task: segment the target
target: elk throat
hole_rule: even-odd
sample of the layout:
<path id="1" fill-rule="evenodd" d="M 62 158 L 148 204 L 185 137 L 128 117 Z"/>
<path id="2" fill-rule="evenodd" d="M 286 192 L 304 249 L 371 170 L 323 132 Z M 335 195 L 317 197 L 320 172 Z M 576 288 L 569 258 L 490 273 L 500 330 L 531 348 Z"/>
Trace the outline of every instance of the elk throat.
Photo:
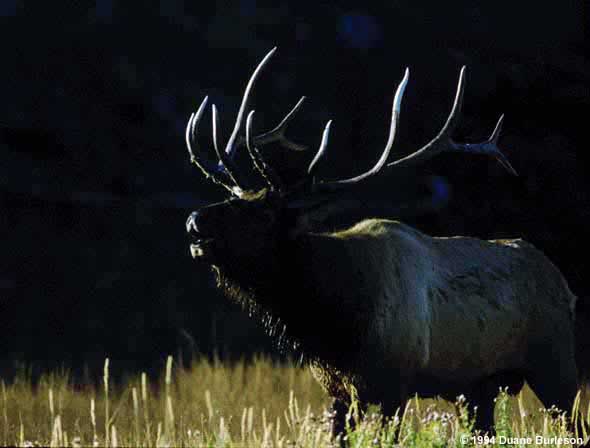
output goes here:
<path id="1" fill-rule="evenodd" d="M 213 266 L 217 281 L 217 285 L 231 301 L 241 306 L 248 315 L 261 323 L 268 334 L 274 339 L 280 349 L 294 350 L 296 355 L 302 355 L 306 358 L 337 365 L 344 359 L 360 349 L 360 342 L 367 328 L 367 314 L 358 312 L 358 308 L 353 308 L 339 297 L 328 293 L 331 280 L 325 279 L 322 272 L 316 272 L 309 261 L 310 249 L 309 244 L 316 244 L 307 238 L 286 244 L 277 252 L 280 256 L 261 256 L 257 259 L 265 261 L 244 263 L 237 261 L 219 266 Z"/>
<path id="2" fill-rule="evenodd" d="M 241 273 L 237 274 L 214 265 L 213 270 L 216 276 L 217 286 L 224 294 L 231 301 L 237 304 L 247 313 L 249 317 L 258 321 L 266 332 L 274 341 L 278 349 L 282 352 L 289 351 L 301 357 L 305 357 L 300 340 L 294 336 L 293 331 L 288 332 L 288 313 L 284 313 L 282 307 L 273 302 L 281 299 L 283 293 L 277 285 L 267 283 L 269 278 L 278 278 L 270 272 L 265 283 L 254 274 L 246 277 Z"/>

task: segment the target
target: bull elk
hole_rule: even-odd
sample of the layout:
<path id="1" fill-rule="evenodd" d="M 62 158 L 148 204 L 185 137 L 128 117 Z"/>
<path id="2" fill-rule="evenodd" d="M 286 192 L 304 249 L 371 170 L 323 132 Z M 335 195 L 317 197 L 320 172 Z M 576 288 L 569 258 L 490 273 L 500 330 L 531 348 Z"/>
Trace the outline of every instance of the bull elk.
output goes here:
<path id="1" fill-rule="evenodd" d="M 544 404 L 570 410 L 578 388 L 578 374 L 589 373 L 588 365 L 578 373 L 575 323 L 576 299 L 558 269 L 538 249 L 520 239 L 486 241 L 468 237 L 430 237 L 394 219 L 365 219 L 348 228 L 328 232 L 321 223 L 352 202 L 340 201 L 343 192 L 392 170 L 422 162 L 444 151 L 483 154 L 496 158 L 511 174 L 517 174 L 497 146 L 502 121 L 501 117 L 489 139 L 479 143 L 459 143 L 450 138 L 457 123 L 464 89 L 465 67 L 461 70 L 454 105 L 440 133 L 422 148 L 399 160 L 389 161 L 409 73 L 407 68 L 394 96 L 388 140 L 379 159 L 370 170 L 351 178 L 321 182 L 315 172 L 327 149 L 331 122 L 326 124 L 318 150 L 301 179 L 288 185 L 265 160 L 259 148 L 274 141 L 290 149 L 300 146 L 285 137 L 285 129 L 301 105 L 303 97 L 274 130 L 255 136 L 252 130 L 254 111 L 247 113 L 249 96 L 257 77 L 277 48 L 261 60 L 247 84 L 234 126 L 225 148 L 221 148 L 217 108 L 212 104 L 213 144 L 219 163 L 207 162 L 197 150 L 197 128 L 207 105 L 206 97 L 186 127 L 186 142 L 191 160 L 209 179 L 229 191 L 229 199 L 192 212 L 186 223 L 193 258 L 212 264 L 219 288 L 230 298 L 260 320 L 278 341 L 288 341 L 304 353 L 316 378 L 334 399 L 335 432 L 341 432 L 353 389 L 361 404 L 380 403 L 384 415 L 391 415 L 414 394 L 454 399 L 462 393 L 477 407 L 477 427 L 489 429 L 493 423 L 494 398 L 501 386 L 516 394 L 526 380 Z M 235 152 L 244 146 L 265 188 L 252 189 L 243 170 L 238 170 Z M 245 117 L 245 135 L 240 135 Z"/>

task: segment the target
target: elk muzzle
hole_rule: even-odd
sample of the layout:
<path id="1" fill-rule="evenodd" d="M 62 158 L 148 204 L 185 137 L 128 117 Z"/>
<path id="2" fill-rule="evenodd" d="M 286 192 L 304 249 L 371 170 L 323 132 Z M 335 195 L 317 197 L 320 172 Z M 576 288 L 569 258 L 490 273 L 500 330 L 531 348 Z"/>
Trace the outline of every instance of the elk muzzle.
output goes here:
<path id="1" fill-rule="evenodd" d="M 193 211 L 189 216 L 186 222 L 186 230 L 191 240 L 190 251 L 193 258 L 202 257 L 206 255 L 206 251 L 208 247 L 213 242 L 213 238 L 206 237 L 199 228 L 199 221 L 200 215 L 198 211 Z"/>

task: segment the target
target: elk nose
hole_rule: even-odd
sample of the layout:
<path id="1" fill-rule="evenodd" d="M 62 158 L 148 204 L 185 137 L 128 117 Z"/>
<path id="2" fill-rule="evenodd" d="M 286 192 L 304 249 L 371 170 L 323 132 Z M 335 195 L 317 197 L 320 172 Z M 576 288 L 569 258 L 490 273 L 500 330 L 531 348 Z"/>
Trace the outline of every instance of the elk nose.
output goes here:
<path id="1" fill-rule="evenodd" d="M 186 222 L 186 227 L 187 233 L 191 233 L 191 230 L 195 232 L 199 232 L 197 224 L 198 220 L 199 214 L 197 211 L 193 211 L 189 216 Z"/>

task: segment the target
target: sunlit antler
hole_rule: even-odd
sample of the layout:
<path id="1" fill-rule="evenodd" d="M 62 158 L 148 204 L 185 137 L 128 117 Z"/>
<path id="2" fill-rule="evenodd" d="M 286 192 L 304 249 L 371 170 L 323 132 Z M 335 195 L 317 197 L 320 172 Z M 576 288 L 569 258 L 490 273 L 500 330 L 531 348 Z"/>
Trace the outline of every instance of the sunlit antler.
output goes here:
<path id="1" fill-rule="evenodd" d="M 376 164 L 369 170 L 355 177 L 329 182 L 322 182 L 322 188 L 326 189 L 337 188 L 349 184 L 353 184 L 375 175 L 379 173 L 385 164 L 392 148 L 395 137 L 397 126 L 399 119 L 402 98 L 409 78 L 409 69 L 406 68 L 405 74 L 396 91 L 394 98 L 392 109 L 392 114 L 388 139 L 385 148 Z M 322 139 L 322 143 L 318 152 L 308 168 L 308 173 L 312 175 L 315 167 L 325 152 L 328 140 L 329 126 L 330 122 L 324 131 Z"/>
<path id="2" fill-rule="evenodd" d="M 264 160 L 255 144 L 255 139 L 252 135 L 252 124 L 254 113 L 254 109 L 247 115 L 246 126 L 246 146 L 252 160 L 255 168 L 259 171 L 263 178 L 270 188 L 279 191 L 283 189 L 283 184 L 280 178 L 275 172 Z"/>
<path id="3" fill-rule="evenodd" d="M 246 188 L 246 183 L 235 165 L 235 154 L 238 147 L 250 144 L 249 151 L 253 161 L 255 169 L 260 172 L 267 183 L 274 189 L 279 189 L 282 184 L 279 178 L 264 162 L 257 148 L 268 143 L 277 142 L 283 146 L 295 150 L 301 150 L 306 148 L 285 138 L 286 128 L 303 103 L 305 97 L 302 97 L 277 126 L 271 130 L 255 137 L 251 135 L 245 138 L 238 135 L 242 126 L 243 119 L 247 109 L 250 95 L 260 72 L 277 49 L 273 47 L 265 56 L 255 69 L 246 86 L 232 132 L 224 149 L 221 149 L 219 120 L 219 116 L 216 106 L 212 104 L 213 139 L 214 147 L 221 166 L 217 168 L 212 167 L 201 158 L 196 156 L 193 149 L 196 145 L 196 131 L 207 102 L 207 97 L 203 100 L 197 112 L 192 114 L 189 120 L 186 131 L 186 142 L 191 157 L 191 161 L 199 167 L 206 177 L 223 186 L 234 194 L 238 194 Z M 220 175 L 220 171 L 224 172 L 231 182 L 225 182 Z"/>
<path id="4" fill-rule="evenodd" d="M 377 163 L 368 171 L 352 178 L 326 182 L 320 182 L 316 184 L 316 190 L 328 191 L 337 189 L 347 185 L 354 184 L 382 172 L 384 167 L 389 168 L 407 166 L 417 164 L 429 159 L 442 152 L 462 152 L 488 155 L 496 158 L 511 174 L 518 175 L 513 167 L 497 146 L 499 136 L 503 119 L 502 115 L 489 139 L 483 142 L 475 143 L 463 143 L 455 142 L 451 136 L 458 123 L 464 89 L 465 67 L 462 67 L 460 74 L 459 81 L 454 103 L 446 123 L 436 137 L 421 148 L 409 155 L 386 164 L 391 150 L 399 117 L 401 102 L 409 74 L 408 68 L 396 92 L 393 108 L 388 142 Z M 308 168 L 308 174 L 313 175 L 318 163 L 325 154 L 329 127 L 326 127 L 320 148 Z"/>
<path id="5" fill-rule="evenodd" d="M 285 187 L 277 174 L 264 160 L 258 148 L 263 145 L 274 142 L 291 149 L 299 150 L 305 148 L 285 138 L 285 130 L 306 97 L 302 97 L 274 129 L 256 136 L 252 132 L 253 111 L 247 116 L 246 137 L 239 136 L 250 95 L 259 73 L 276 51 L 276 47 L 269 51 L 258 65 L 247 83 L 232 132 L 224 149 L 221 148 L 219 132 L 219 115 L 216 107 L 212 104 L 213 138 L 214 147 L 220 162 L 220 167 L 212 169 L 211 165 L 194 154 L 197 127 L 205 109 L 207 98 L 204 99 L 196 113 L 192 114 L 187 126 L 186 135 L 187 146 L 192 160 L 208 178 L 223 186 L 234 194 L 238 194 L 246 188 L 246 183 L 235 165 L 235 153 L 238 147 L 245 145 L 256 169 L 271 189 L 280 191 Z M 507 159 L 498 148 L 497 144 L 503 119 L 502 115 L 488 140 L 477 143 L 461 143 L 453 140 L 452 135 L 458 123 L 464 89 L 466 68 L 462 67 L 453 106 L 445 124 L 437 136 L 421 148 L 407 156 L 388 162 L 398 125 L 403 95 L 409 78 L 409 70 L 406 69 L 404 76 L 396 90 L 394 98 L 388 139 L 384 149 L 374 166 L 367 171 L 354 177 L 332 181 L 315 181 L 316 171 L 327 150 L 331 121 L 325 126 L 319 149 L 309 165 L 306 178 L 297 184 L 296 188 L 311 185 L 313 191 L 333 191 L 360 182 L 384 172 L 385 168 L 389 169 L 417 164 L 429 159 L 442 152 L 462 152 L 488 155 L 494 157 L 512 174 L 517 174 Z M 229 182 L 225 181 L 224 177 L 228 178 Z"/>
<path id="6" fill-rule="evenodd" d="M 233 193 L 234 191 L 230 185 L 222 179 L 218 168 L 195 154 L 197 132 L 199 123 L 201 119 L 208 101 L 208 97 L 205 97 L 198 108 L 197 112 L 191 114 L 185 132 L 185 137 L 188 151 L 192 162 L 202 171 L 206 178 L 210 179 L 214 182 L 224 187 Z"/>
<path id="7" fill-rule="evenodd" d="M 282 146 L 286 148 L 298 151 L 305 150 L 307 146 L 298 144 L 290 140 L 284 135 L 288 125 L 302 105 L 306 97 L 302 96 L 296 104 L 277 126 L 271 130 L 254 137 L 252 140 L 255 145 L 262 146 L 270 143 L 277 142 Z M 246 144 L 246 139 L 242 137 L 239 137 L 237 143 L 238 148 L 241 146 Z"/>
<path id="8" fill-rule="evenodd" d="M 461 108 L 464 89 L 466 68 L 464 65 L 461 70 L 456 94 L 453 106 L 445 124 L 437 136 L 421 148 L 409 155 L 389 163 L 387 167 L 400 166 L 407 166 L 425 161 L 442 152 L 463 152 L 489 155 L 495 158 L 509 171 L 515 175 L 518 175 L 507 159 L 497 147 L 497 143 L 499 136 L 503 119 L 503 114 L 499 119 L 494 130 L 489 139 L 483 142 L 470 144 L 455 142 L 452 138 L 452 134 L 456 128 L 459 120 L 459 116 Z"/>

